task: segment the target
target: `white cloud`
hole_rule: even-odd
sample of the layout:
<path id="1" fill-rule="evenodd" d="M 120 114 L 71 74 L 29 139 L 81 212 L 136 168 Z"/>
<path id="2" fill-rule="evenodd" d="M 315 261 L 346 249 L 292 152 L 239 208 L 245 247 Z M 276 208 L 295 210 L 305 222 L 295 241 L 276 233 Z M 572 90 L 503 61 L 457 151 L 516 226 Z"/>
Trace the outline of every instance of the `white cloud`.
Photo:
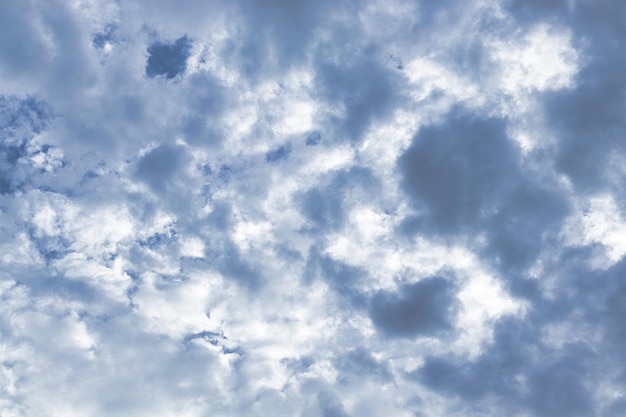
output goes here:
<path id="1" fill-rule="evenodd" d="M 516 94 L 530 90 L 555 90 L 572 87 L 574 77 L 578 71 L 578 54 L 572 44 L 571 34 L 566 30 L 560 30 L 544 23 L 532 28 L 522 35 L 510 40 L 503 41 L 499 39 L 493 40 L 494 58 L 500 65 L 500 86 L 507 94 Z"/>
<path id="2" fill-rule="evenodd" d="M 563 229 L 562 233 L 568 246 L 584 246 L 596 243 L 602 245 L 604 249 L 596 259 L 589 259 L 596 267 L 606 269 L 620 260 L 626 253 L 626 243 L 623 238 L 626 232 L 626 223 L 613 196 L 607 194 L 594 196 L 579 202 L 576 209 Z"/>

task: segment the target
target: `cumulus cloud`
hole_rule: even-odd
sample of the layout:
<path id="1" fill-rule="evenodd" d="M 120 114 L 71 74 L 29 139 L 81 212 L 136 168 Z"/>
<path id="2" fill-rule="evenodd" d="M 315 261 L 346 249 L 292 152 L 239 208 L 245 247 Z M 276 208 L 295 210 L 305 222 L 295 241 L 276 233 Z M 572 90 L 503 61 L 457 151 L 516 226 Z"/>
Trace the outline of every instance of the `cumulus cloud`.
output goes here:
<path id="1" fill-rule="evenodd" d="M 624 355 L 626 299 L 624 165 L 624 5 L 619 1 L 363 1 L 75 1 L 7 1 L 0 3 L 0 412 L 1 416 L 181 416 L 231 415 L 358 416 L 621 416 L 626 408 Z"/>

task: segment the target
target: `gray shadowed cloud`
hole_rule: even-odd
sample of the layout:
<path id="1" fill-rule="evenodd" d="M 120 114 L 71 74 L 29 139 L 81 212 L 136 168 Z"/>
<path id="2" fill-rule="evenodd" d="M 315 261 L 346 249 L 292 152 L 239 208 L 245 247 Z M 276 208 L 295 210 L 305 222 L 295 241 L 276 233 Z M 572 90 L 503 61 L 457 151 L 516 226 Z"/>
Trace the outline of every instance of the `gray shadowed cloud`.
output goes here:
<path id="1" fill-rule="evenodd" d="M 222 247 L 216 248 L 216 251 L 211 251 L 207 254 L 207 258 L 211 260 L 222 274 L 240 285 L 244 288 L 254 292 L 260 289 L 264 282 L 264 276 L 257 266 L 248 261 L 241 253 L 239 249 L 232 242 L 225 242 Z"/>
<path id="2" fill-rule="evenodd" d="M 359 268 L 345 264 L 321 253 L 317 246 L 312 246 L 309 251 L 303 277 L 306 282 L 310 283 L 315 279 L 320 279 L 326 282 L 330 287 L 343 300 L 348 300 L 350 307 L 363 307 L 365 304 L 364 294 L 359 291 L 359 286 L 367 276 L 367 272 Z"/>
<path id="3" fill-rule="evenodd" d="M 256 81 L 266 76 L 285 71 L 306 61 L 311 46 L 320 28 L 327 24 L 327 18 L 337 8 L 342 9 L 344 5 L 336 2 L 307 0 L 295 2 L 280 0 L 269 0 L 255 1 L 247 0 L 238 5 L 244 13 L 241 14 L 243 31 L 242 36 L 238 39 L 232 39 L 226 45 L 226 56 L 236 62 L 248 80 Z"/>
<path id="4" fill-rule="evenodd" d="M 598 381 L 608 377 L 620 386 L 626 379 L 626 374 L 620 366 L 610 371 L 606 368 L 609 363 L 621 363 L 624 358 L 622 347 L 626 333 L 621 319 L 625 304 L 624 277 L 626 262 L 622 261 L 606 271 L 593 270 L 583 264 L 593 247 L 564 254 L 559 261 L 563 272 L 563 284 L 567 284 L 567 291 L 559 291 L 552 299 L 537 294 L 533 299 L 533 309 L 524 319 L 510 318 L 500 320 L 495 327 L 493 342 L 478 358 L 470 361 L 452 357 L 429 356 L 422 367 L 410 374 L 409 378 L 420 381 L 430 388 L 460 398 L 469 404 L 492 397 L 501 409 L 509 412 L 530 411 L 533 416 L 581 416 L 598 415 L 617 416 L 623 404 L 619 397 L 600 405 L 593 400 L 593 388 Z M 549 329 L 564 325 L 570 320 L 575 321 L 569 331 L 575 336 L 571 342 L 556 345 L 545 336 Z M 594 339 L 593 332 L 599 332 L 603 337 Z"/>
<path id="5" fill-rule="evenodd" d="M 402 174 L 402 186 L 411 199 L 418 214 L 403 225 L 404 233 L 421 233 L 437 235 L 449 235 L 485 233 L 488 239 L 485 254 L 498 266 L 506 270 L 528 266 L 540 254 L 543 241 L 549 233 L 555 234 L 570 209 L 565 190 L 550 180 L 537 181 L 530 169 L 523 165 L 519 146 L 507 136 L 505 119 L 484 119 L 455 108 L 442 124 L 423 127 L 413 140 L 412 146 L 397 160 Z"/>
<path id="6" fill-rule="evenodd" d="M 544 18 L 548 16 L 553 18 L 565 15 L 567 14 L 568 4 L 567 0 L 508 0 L 504 2 L 505 6 L 509 9 L 514 17 L 523 21 L 528 19 L 533 20 L 537 18 Z"/>
<path id="7" fill-rule="evenodd" d="M 529 410 L 537 417 L 546 415 L 561 416 L 573 415 L 578 416 L 593 415 L 593 402 L 590 391 L 590 385 L 598 375 L 591 365 L 601 363 L 589 347 L 578 344 L 566 345 L 559 350 L 543 343 L 540 334 L 540 328 L 549 322 L 538 317 L 538 321 L 535 325 L 516 320 L 505 320 L 496 327 L 493 346 L 484 352 L 476 361 L 468 362 L 452 358 L 433 357 L 427 358 L 423 366 L 411 375 L 432 389 L 458 397 L 468 404 L 480 404 L 480 400 L 490 397 L 494 398 L 500 409 L 510 412 Z"/>
<path id="8" fill-rule="evenodd" d="M 29 5 L 13 1 L 8 1 L 0 3 L 0 66 L 3 76 L 11 78 L 17 78 L 21 75 L 36 72 L 42 63 L 47 57 L 45 42 L 37 35 L 35 23 L 28 17 Z"/>
<path id="9" fill-rule="evenodd" d="M 347 417 L 350 415 L 347 414 L 341 401 L 334 393 L 323 391 L 318 394 L 317 398 L 320 409 L 321 408 L 323 417 Z"/>
<path id="10" fill-rule="evenodd" d="M 579 190 L 590 193 L 609 186 L 609 178 L 614 167 L 607 168 L 615 154 L 622 157 L 626 151 L 623 140 L 626 130 L 626 123 L 623 116 L 626 106 L 626 82 L 622 70 L 626 64 L 626 53 L 621 45 L 626 35 L 626 29 L 623 23 L 626 18 L 626 5 L 620 1 L 605 0 L 596 2 L 579 2 L 572 9 L 566 1 L 553 0 L 548 2 L 534 1 L 512 1 L 509 6 L 516 17 L 526 24 L 533 24 L 544 20 L 549 16 L 572 28 L 577 41 L 584 52 L 585 60 L 583 67 L 576 77 L 576 86 L 571 89 L 556 92 L 547 97 L 546 104 L 548 119 L 559 140 L 556 157 L 556 167 L 567 175 Z"/>
<path id="11" fill-rule="evenodd" d="M 50 123 L 53 113 L 47 104 L 32 97 L 21 99 L 17 97 L 0 96 L 0 194 L 8 193 L 14 190 L 22 180 L 20 172 L 27 170 L 28 164 L 23 167 L 17 165 L 20 159 L 28 156 L 27 146 L 32 138 L 43 131 Z"/>
<path id="12" fill-rule="evenodd" d="M 548 182 L 541 184 L 534 180 L 526 179 L 521 181 L 511 190 L 503 196 L 504 201 L 498 211 L 491 216 L 486 222 L 486 228 L 489 242 L 485 249 L 484 255 L 495 260 L 495 264 L 505 271 L 510 272 L 528 267 L 541 255 L 545 245 L 549 245 L 557 237 L 564 220 L 571 210 L 570 205 L 566 198 L 565 191 Z"/>
<path id="13" fill-rule="evenodd" d="M 445 278 L 437 277 L 423 279 L 413 284 L 404 284 L 396 291 L 380 290 L 372 296 L 369 314 L 375 327 L 385 335 L 391 337 L 410 338 L 422 336 L 434 336 L 442 331 L 451 329 L 452 324 L 457 306 L 454 289 L 455 285 Z"/>
<path id="14" fill-rule="evenodd" d="M 187 165 L 188 160 L 186 151 L 182 146 L 165 144 L 158 147 L 150 151 L 146 154 L 138 161 L 135 175 L 156 191 L 164 191 L 176 178 Z"/>
<path id="15" fill-rule="evenodd" d="M 341 199 L 339 195 L 332 193 L 328 193 L 317 188 L 309 191 L 303 195 L 301 204 L 304 215 L 314 224 L 316 228 L 327 229 L 335 229 L 340 228 L 343 223 L 343 212 L 341 209 Z"/>
<path id="16" fill-rule="evenodd" d="M 433 228 L 432 233 L 454 233 L 477 227 L 491 207 L 499 203 L 503 193 L 509 189 L 517 182 L 520 175 L 519 168 L 519 153 L 514 144 L 507 139 L 504 120 L 494 119 L 484 120 L 471 115 L 458 114 L 454 111 L 442 124 L 422 128 L 414 140 L 412 146 L 399 158 L 399 165 L 403 175 L 403 187 L 413 199 L 418 209 L 423 206 L 428 220 L 424 222 L 424 228 Z"/>
<path id="17" fill-rule="evenodd" d="M 345 221 L 344 201 L 354 195 L 361 199 L 372 199 L 381 188 L 380 181 L 368 167 L 355 167 L 350 169 L 339 171 L 322 184 L 309 190 L 299 197 L 300 210 L 310 223 L 312 230 L 326 232 L 341 229 Z"/>
<path id="18" fill-rule="evenodd" d="M 353 62 L 318 62 L 316 82 L 321 99 L 333 106 L 338 106 L 341 110 L 341 115 L 331 117 L 329 122 L 336 126 L 336 140 L 360 141 L 364 132 L 374 122 L 388 116 L 398 101 L 399 93 L 395 91 L 394 78 L 398 76 L 388 68 L 383 66 L 381 60 L 374 59 L 377 51 L 365 51 L 362 56 L 357 55 Z"/>
<path id="19" fill-rule="evenodd" d="M 187 142 L 195 146 L 214 148 L 218 146 L 222 143 L 225 134 L 220 125 L 220 119 L 223 115 L 225 106 L 226 108 L 230 99 L 227 89 L 216 79 L 209 74 L 196 73 L 189 76 L 187 80 L 188 84 L 188 91 L 186 95 L 188 105 L 188 109 L 182 121 L 182 132 Z"/>

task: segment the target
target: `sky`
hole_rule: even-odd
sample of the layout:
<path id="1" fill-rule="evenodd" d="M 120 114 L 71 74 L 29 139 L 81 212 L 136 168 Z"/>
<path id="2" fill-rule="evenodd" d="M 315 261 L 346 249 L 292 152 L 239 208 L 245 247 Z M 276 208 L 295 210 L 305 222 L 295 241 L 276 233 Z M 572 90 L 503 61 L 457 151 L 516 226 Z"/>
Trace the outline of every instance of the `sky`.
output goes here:
<path id="1" fill-rule="evenodd" d="M 620 417 L 626 415 L 626 43 L 626 3 L 621 0 L 235 0 L 1 0 L 0 5 L 0 416 L 5 417 L 198 417 L 265 416 L 330 417 Z"/>

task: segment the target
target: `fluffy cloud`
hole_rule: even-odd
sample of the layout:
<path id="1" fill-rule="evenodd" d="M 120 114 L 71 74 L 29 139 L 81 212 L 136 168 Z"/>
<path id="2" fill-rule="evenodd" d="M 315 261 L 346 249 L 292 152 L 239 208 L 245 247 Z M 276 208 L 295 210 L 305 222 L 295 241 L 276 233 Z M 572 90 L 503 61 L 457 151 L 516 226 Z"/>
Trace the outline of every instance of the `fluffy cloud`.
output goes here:
<path id="1" fill-rule="evenodd" d="M 618 1 L 347 1 L 51 1 L 6 1 L 0 4 L 0 389 L 1 416 L 200 416 L 265 415 L 330 416 L 621 416 L 626 408 L 624 356 L 626 298 L 624 230 L 624 48 L 626 7 Z"/>

